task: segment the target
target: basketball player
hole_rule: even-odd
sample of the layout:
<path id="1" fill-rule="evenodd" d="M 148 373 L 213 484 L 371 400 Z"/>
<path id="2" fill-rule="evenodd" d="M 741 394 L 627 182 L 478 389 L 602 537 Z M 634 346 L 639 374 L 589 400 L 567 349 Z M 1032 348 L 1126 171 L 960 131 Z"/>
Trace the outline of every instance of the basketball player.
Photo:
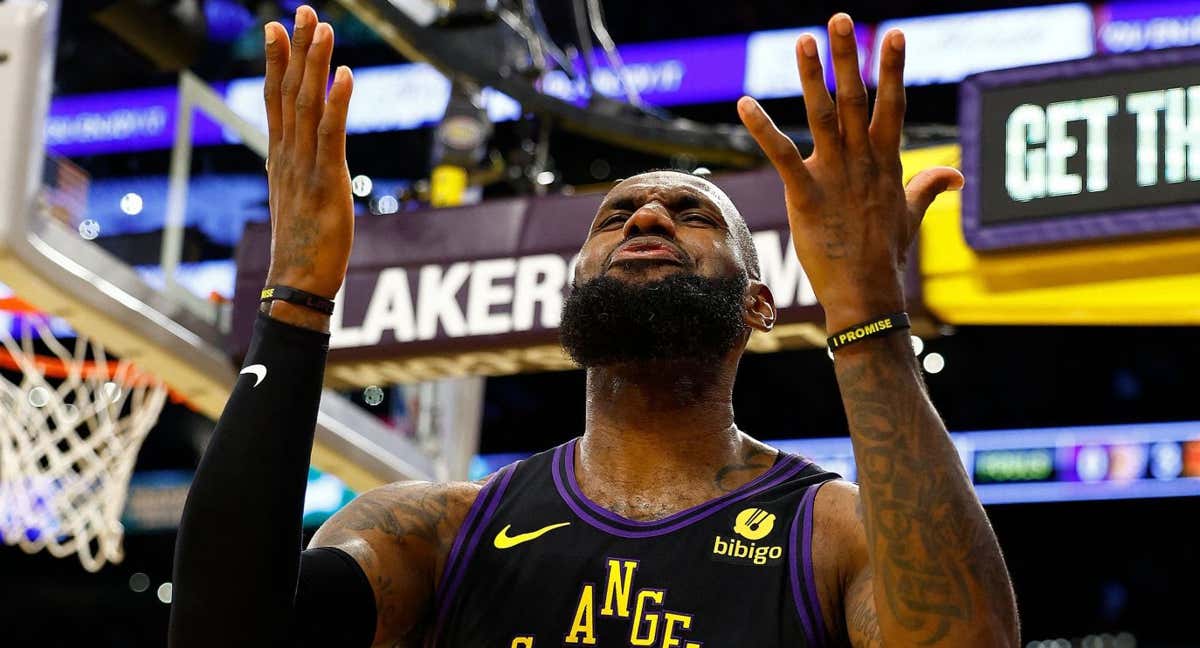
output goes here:
<path id="1" fill-rule="evenodd" d="M 563 646 L 748 647 L 857 646 L 1013 646 L 1019 640 L 1014 598 L 997 541 L 949 437 L 928 398 L 904 328 L 901 270 L 922 215 L 936 195 L 963 183 L 954 169 L 929 169 L 902 187 L 899 149 L 905 102 L 902 81 L 904 38 L 897 30 L 884 35 L 877 102 L 870 117 L 850 17 L 839 13 L 828 23 L 838 101 L 829 96 L 813 36 L 800 36 L 795 50 L 816 151 L 805 160 L 752 98 L 739 100 L 737 112 L 783 178 L 794 245 L 834 332 L 836 369 L 862 486 L 754 439 L 736 427 L 730 401 L 736 368 L 751 331 L 770 331 L 776 314 L 745 223 L 723 192 L 707 180 L 676 172 L 650 172 L 619 182 L 604 199 L 586 237 L 562 320 L 563 346 L 587 370 L 586 421 L 583 436 L 500 470 L 481 483 L 397 483 L 366 492 L 330 519 L 300 552 L 302 504 L 328 340 L 328 305 L 344 279 L 352 240 L 353 213 L 343 134 L 353 77 L 342 67 L 325 97 L 334 34 L 307 6 L 299 8 L 292 40 L 277 22 L 266 27 L 270 205 L 273 235 L 268 285 L 297 288 L 299 297 L 276 290 L 258 318 L 246 363 L 195 477 L 178 536 L 171 646 L 444 646 L 458 648 L 543 648 Z"/>

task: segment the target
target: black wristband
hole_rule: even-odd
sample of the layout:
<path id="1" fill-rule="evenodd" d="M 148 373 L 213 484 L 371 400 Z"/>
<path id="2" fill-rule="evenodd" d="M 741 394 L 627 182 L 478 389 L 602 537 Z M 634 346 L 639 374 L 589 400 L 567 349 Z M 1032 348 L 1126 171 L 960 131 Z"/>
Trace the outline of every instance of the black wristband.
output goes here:
<path id="1" fill-rule="evenodd" d="M 264 289 L 260 296 L 260 303 L 272 300 L 280 300 L 306 307 L 327 315 L 332 315 L 334 308 L 334 301 L 302 290 L 282 285 L 276 285 Z"/>
<path id="2" fill-rule="evenodd" d="M 899 330 L 911 328 L 908 313 L 900 312 L 876 318 L 842 330 L 835 333 L 828 337 L 827 341 L 828 349 L 832 352 L 842 347 L 868 338 L 882 336 Z"/>

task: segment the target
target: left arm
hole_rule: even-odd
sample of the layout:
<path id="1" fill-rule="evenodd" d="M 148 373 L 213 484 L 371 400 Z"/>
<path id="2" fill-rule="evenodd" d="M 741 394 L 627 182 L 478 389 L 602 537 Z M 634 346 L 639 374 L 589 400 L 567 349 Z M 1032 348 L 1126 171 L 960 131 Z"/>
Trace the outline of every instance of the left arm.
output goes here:
<path id="1" fill-rule="evenodd" d="M 872 550 L 881 532 L 868 541 L 867 489 L 842 480 L 825 484 L 815 501 L 813 562 L 822 568 L 817 584 L 828 628 L 855 648 L 879 648 L 898 645 L 977 646 L 1011 646 L 1017 643 L 1017 619 L 1011 589 L 998 547 L 985 516 L 952 517 L 950 505 L 926 512 L 923 505 L 931 499 L 960 499 L 964 491 L 944 482 L 943 470 L 912 462 L 912 456 L 896 458 L 892 466 L 901 465 L 892 480 L 904 494 L 889 497 L 881 550 Z M 884 627 L 889 614 L 900 623 L 905 634 L 885 634 Z M 957 458 L 937 465 L 962 467 Z"/>
<path id="2" fill-rule="evenodd" d="M 872 646 L 869 607 L 873 604 L 884 645 L 1011 646 L 1017 643 L 1015 603 L 1000 548 L 984 511 L 941 420 L 927 397 L 907 334 L 868 340 L 837 352 L 835 368 L 850 426 L 861 489 L 861 514 L 853 519 L 861 522 L 870 559 L 867 566 L 854 575 L 846 605 L 852 641 L 858 633 L 863 641 L 852 642 L 856 646 Z"/>
<path id="3" fill-rule="evenodd" d="M 848 421 L 862 490 L 851 498 L 861 514 L 843 515 L 845 547 L 860 546 L 860 556 L 842 556 L 842 603 L 853 646 L 1014 646 L 1018 639 L 1015 601 L 998 543 L 942 422 L 928 397 L 906 333 L 858 341 L 837 351 L 834 364 Z M 828 331 L 836 331 L 906 308 L 901 277 L 909 249 L 926 209 L 940 192 L 961 186 L 963 176 L 949 167 L 926 170 L 903 186 L 899 151 L 905 104 L 903 81 L 904 37 L 896 30 L 882 38 L 879 87 L 873 116 L 868 116 L 868 96 L 860 72 L 850 16 L 838 13 L 828 24 L 837 88 L 837 105 L 828 92 L 814 37 L 805 34 L 797 41 L 796 56 L 815 149 L 806 160 L 753 99 L 743 98 L 738 105 L 740 116 L 783 179 L 794 247 L 826 313 Z M 837 497 L 841 487 L 829 489 L 827 500 Z"/>

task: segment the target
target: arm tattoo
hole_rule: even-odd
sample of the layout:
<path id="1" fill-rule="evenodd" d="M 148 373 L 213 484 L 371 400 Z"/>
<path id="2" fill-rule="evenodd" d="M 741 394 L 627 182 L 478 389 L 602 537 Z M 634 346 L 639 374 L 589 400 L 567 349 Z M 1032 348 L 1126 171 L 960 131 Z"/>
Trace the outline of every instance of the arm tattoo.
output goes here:
<path id="1" fill-rule="evenodd" d="M 312 271 L 315 261 L 316 251 L 320 242 L 318 221 L 310 215 L 304 214 L 296 214 L 283 225 L 287 230 L 286 243 L 279 251 L 281 255 L 280 266 L 293 271 L 305 272 Z"/>
<path id="2" fill-rule="evenodd" d="M 861 485 L 861 502 L 873 577 L 875 609 L 883 618 L 882 638 L 892 645 L 963 645 L 978 636 L 1015 637 L 1015 606 L 999 546 L 953 445 L 926 394 L 906 338 L 895 336 L 863 343 L 851 353 L 840 353 L 835 366 L 851 432 Z M 865 610 L 850 610 L 850 623 L 867 621 Z"/>
<path id="3" fill-rule="evenodd" d="M 870 568 L 866 567 L 867 573 L 855 580 L 846 595 L 846 625 L 851 644 L 857 648 L 883 648 L 883 642 L 880 632 L 877 612 L 874 604 L 871 583 L 872 579 Z"/>
<path id="4" fill-rule="evenodd" d="M 344 533 L 348 530 L 359 531 L 374 531 L 394 539 L 416 537 L 436 545 L 438 526 L 446 518 L 447 497 L 445 492 L 431 485 L 419 491 L 389 498 L 364 496 L 355 506 L 345 507 L 346 514 L 339 522 L 338 528 Z"/>
<path id="5" fill-rule="evenodd" d="M 824 215 L 822 222 L 822 227 L 825 235 L 824 242 L 824 251 L 826 258 L 833 260 L 845 258 L 847 251 L 847 229 L 846 219 L 841 216 L 834 216 Z"/>
<path id="6" fill-rule="evenodd" d="M 416 594 L 432 595 L 439 558 L 447 553 L 462 517 L 472 500 L 465 495 L 476 493 L 477 487 L 469 485 L 411 483 L 389 485 L 363 494 L 332 517 L 313 538 L 312 546 L 338 546 L 354 557 L 363 567 L 375 590 L 379 629 L 419 625 L 421 618 L 409 618 L 419 608 Z"/>

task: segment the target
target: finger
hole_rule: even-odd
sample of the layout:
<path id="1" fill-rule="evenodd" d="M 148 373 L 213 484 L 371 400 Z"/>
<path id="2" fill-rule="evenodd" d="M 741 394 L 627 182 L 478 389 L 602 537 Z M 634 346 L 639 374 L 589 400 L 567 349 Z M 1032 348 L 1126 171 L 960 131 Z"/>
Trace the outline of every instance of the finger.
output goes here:
<path id="1" fill-rule="evenodd" d="M 803 34 L 798 39 L 796 45 L 796 57 L 802 85 L 803 95 L 809 126 L 814 142 L 814 154 L 819 154 L 825 157 L 840 155 L 840 135 L 836 108 L 825 81 L 824 72 L 819 58 L 816 39 L 810 34 Z"/>
<path id="2" fill-rule="evenodd" d="M 289 61 L 281 85 L 282 106 L 281 111 L 281 142 L 288 146 L 293 142 L 295 126 L 295 103 L 302 81 L 309 48 L 317 21 L 316 12 L 306 5 L 302 5 L 296 12 L 295 27 L 293 31 Z"/>
<path id="3" fill-rule="evenodd" d="M 952 190 L 956 191 L 961 189 L 965 181 L 961 172 L 951 167 L 935 167 L 923 171 L 915 175 L 907 184 L 905 188 L 906 200 L 910 214 L 919 221 L 937 196 L 944 192 Z"/>
<path id="4" fill-rule="evenodd" d="M 830 20 L 828 28 L 835 75 L 837 106 L 843 141 L 847 151 L 859 155 L 869 154 L 867 133 L 868 97 L 858 62 L 857 47 L 852 20 L 846 13 L 838 13 Z"/>
<path id="5" fill-rule="evenodd" d="M 264 100 L 266 109 L 269 139 L 268 155 L 276 150 L 282 134 L 282 102 L 280 85 L 288 64 L 290 49 L 286 30 L 278 22 L 269 22 L 264 28 L 266 66 L 264 84 Z"/>
<path id="6" fill-rule="evenodd" d="M 880 75 L 873 115 L 870 127 L 870 138 L 878 160 L 883 163 L 899 167 L 900 160 L 899 155 L 906 104 L 906 100 L 903 79 L 905 38 L 901 30 L 891 30 L 884 36 L 880 50 Z"/>
<path id="7" fill-rule="evenodd" d="M 333 41 L 333 31 L 328 23 L 320 23 L 314 31 L 313 42 L 308 52 L 308 60 L 305 65 L 305 73 L 296 101 L 296 141 L 293 149 L 297 158 L 312 161 L 316 152 L 317 140 L 317 129 L 324 111 L 325 98 Z"/>
<path id="8" fill-rule="evenodd" d="M 341 168 L 346 164 L 346 125 L 349 103 L 353 89 L 353 74 L 347 66 L 340 66 L 336 71 L 318 131 L 318 150 L 317 157 L 318 165 L 330 168 Z"/>
<path id="9" fill-rule="evenodd" d="M 801 192 L 802 196 L 810 196 L 812 179 L 797 148 L 791 138 L 779 130 L 769 116 L 755 100 L 749 97 L 742 97 L 737 104 L 739 115 L 743 123 L 775 168 L 788 189 Z"/>

